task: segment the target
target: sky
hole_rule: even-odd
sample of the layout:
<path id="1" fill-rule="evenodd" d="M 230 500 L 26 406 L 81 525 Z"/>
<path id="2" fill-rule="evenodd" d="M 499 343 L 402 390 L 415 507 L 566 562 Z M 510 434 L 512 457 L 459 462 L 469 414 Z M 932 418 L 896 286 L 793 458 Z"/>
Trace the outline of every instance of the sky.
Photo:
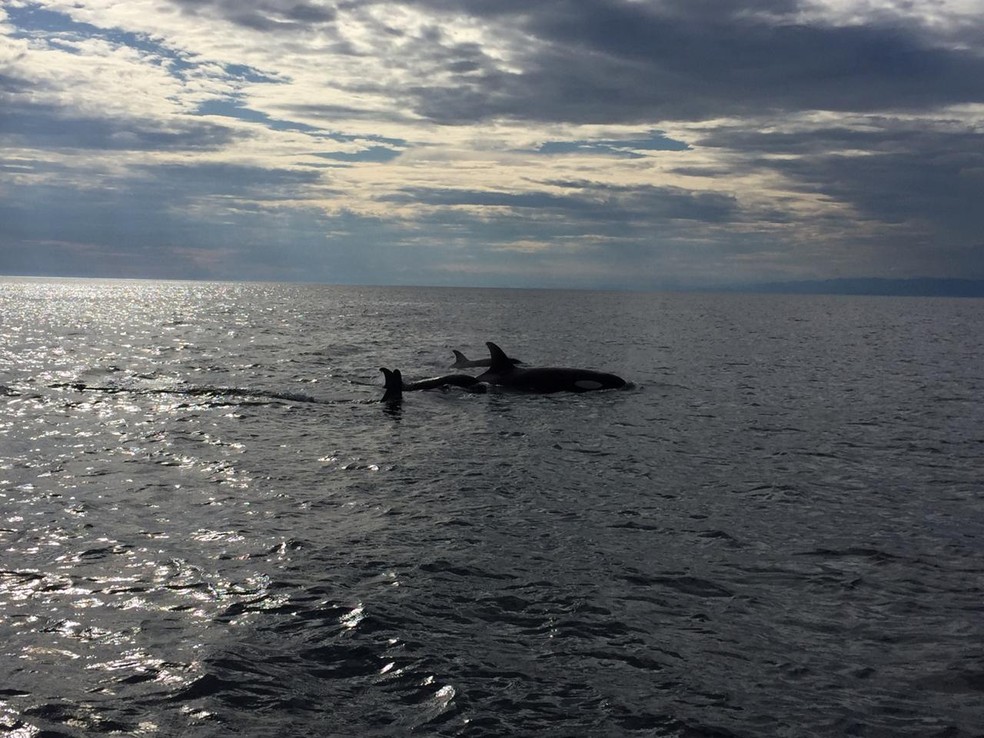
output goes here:
<path id="1" fill-rule="evenodd" d="M 984 11 L 981 0 L 409 0 L 51 0 L 0 0 L 0 274 L 321 282 L 326 283 L 641 289 L 701 288 L 752 282 L 845 278 L 984 278 Z"/>

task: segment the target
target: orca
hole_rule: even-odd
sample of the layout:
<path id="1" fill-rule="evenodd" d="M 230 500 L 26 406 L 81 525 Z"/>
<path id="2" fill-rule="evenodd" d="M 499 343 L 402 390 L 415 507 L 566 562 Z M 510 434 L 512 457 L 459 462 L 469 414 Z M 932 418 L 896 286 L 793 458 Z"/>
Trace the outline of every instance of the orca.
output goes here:
<path id="1" fill-rule="evenodd" d="M 460 387 L 471 392 L 482 393 L 486 391 L 487 387 L 473 376 L 462 374 L 450 374 L 407 383 L 403 381 L 401 370 L 392 370 L 385 368 L 379 368 L 384 376 L 384 393 L 381 402 L 393 403 L 401 401 L 403 391 L 410 391 L 436 389 L 453 386 Z"/>
<path id="2" fill-rule="evenodd" d="M 484 359 L 470 360 L 461 352 L 456 350 L 452 350 L 455 357 L 455 361 L 450 368 L 462 368 L 489 367 L 491 363 L 491 359 Z M 520 360 L 510 358 L 509 360 L 513 365 L 522 363 Z"/>
<path id="3" fill-rule="evenodd" d="M 617 375 L 585 369 L 549 367 L 539 367 L 523 369 L 517 368 L 497 345 L 491 342 L 486 343 L 490 353 L 490 366 L 488 370 L 477 377 L 478 381 L 520 391 L 539 393 L 570 392 L 583 392 L 606 389 L 625 388 L 628 383 Z"/>

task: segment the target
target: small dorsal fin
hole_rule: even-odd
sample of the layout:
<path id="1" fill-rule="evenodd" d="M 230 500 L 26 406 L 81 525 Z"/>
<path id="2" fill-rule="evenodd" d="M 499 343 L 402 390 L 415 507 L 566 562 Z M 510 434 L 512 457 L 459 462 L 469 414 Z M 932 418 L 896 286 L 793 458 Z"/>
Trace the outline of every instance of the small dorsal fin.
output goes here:
<path id="1" fill-rule="evenodd" d="M 489 350 L 491 359 L 490 368 L 489 372 L 498 373 L 508 372 L 514 369 L 514 361 L 510 359 L 500 347 L 490 341 L 486 343 Z"/>
<path id="2" fill-rule="evenodd" d="M 386 368 L 379 368 L 384 375 L 384 385 L 385 389 L 382 402 L 395 402 L 402 399 L 403 386 L 401 370 L 390 370 Z"/>
<path id="3" fill-rule="evenodd" d="M 457 362 L 467 362 L 468 360 L 464 354 L 457 350 L 452 350 L 453 353 Z"/>

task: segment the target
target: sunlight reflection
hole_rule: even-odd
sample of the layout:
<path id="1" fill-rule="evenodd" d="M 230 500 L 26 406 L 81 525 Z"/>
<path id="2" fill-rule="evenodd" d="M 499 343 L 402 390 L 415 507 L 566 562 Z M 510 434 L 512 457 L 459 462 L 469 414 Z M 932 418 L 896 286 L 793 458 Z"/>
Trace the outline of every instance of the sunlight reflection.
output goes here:
<path id="1" fill-rule="evenodd" d="M 345 628 L 354 629 L 365 619 L 364 608 L 361 602 L 359 605 L 349 612 L 339 618 L 341 623 Z"/>
<path id="2" fill-rule="evenodd" d="M 218 541 L 237 542 L 245 540 L 244 536 L 241 535 L 235 531 L 219 531 L 203 529 L 192 532 L 191 537 L 195 540 L 203 542 L 214 542 Z"/>
<path id="3" fill-rule="evenodd" d="M 41 730 L 36 726 L 24 723 L 17 712 L 7 707 L 4 701 L 0 699 L 0 733 L 7 738 L 36 738 L 41 735 Z"/>

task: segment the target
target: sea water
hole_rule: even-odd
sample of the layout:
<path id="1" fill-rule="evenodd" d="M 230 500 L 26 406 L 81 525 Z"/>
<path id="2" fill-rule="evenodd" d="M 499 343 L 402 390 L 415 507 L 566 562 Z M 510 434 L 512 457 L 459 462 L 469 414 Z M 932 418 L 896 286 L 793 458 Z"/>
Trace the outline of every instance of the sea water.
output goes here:
<path id="1" fill-rule="evenodd" d="M 0 288 L 0 731 L 15 736 L 841 736 L 979 736 L 984 718 L 984 300 L 336 287 L 300 285 L 5 279 Z M 529 365 L 578 366 L 617 373 L 633 383 L 629 390 L 543 396 L 454 390 L 407 393 L 400 407 L 383 405 L 379 367 L 399 368 L 411 380 L 450 371 L 451 348 L 481 359 L 490 340 Z"/>

